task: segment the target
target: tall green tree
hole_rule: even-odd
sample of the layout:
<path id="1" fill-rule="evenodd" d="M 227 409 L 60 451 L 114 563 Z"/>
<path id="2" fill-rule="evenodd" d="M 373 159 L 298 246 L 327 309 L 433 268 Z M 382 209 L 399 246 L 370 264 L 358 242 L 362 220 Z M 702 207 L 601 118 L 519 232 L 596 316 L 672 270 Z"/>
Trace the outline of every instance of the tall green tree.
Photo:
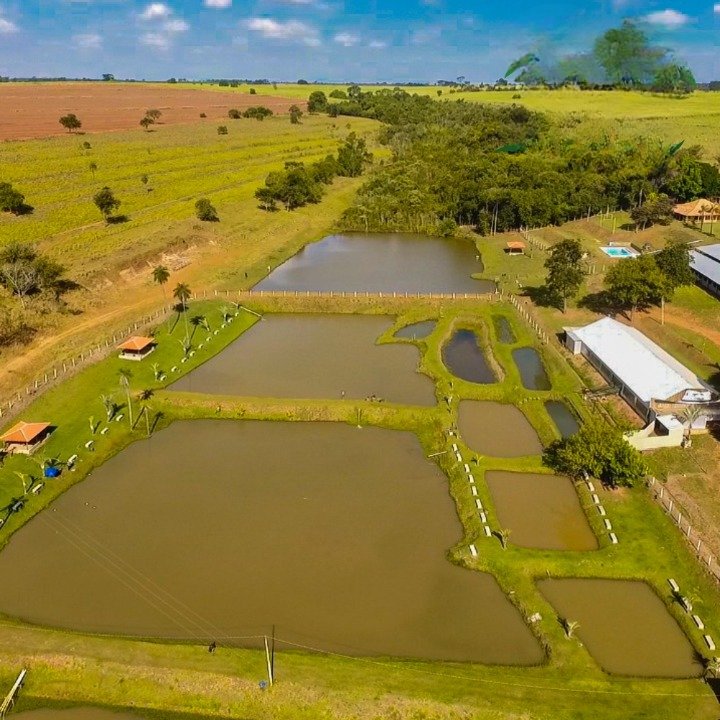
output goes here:
<path id="1" fill-rule="evenodd" d="M 660 225 L 668 225 L 672 221 L 674 204 L 670 197 L 666 194 L 662 193 L 650 193 L 642 204 L 631 209 L 630 214 L 633 221 L 644 229 L 649 225 L 659 224 Z"/>
<path id="2" fill-rule="evenodd" d="M 77 116 L 73 112 L 59 118 L 59 123 L 70 132 L 80 129 L 82 127 L 82 123 Z"/>
<path id="3" fill-rule="evenodd" d="M 106 222 L 109 220 L 113 212 L 119 208 L 121 204 L 120 200 L 116 198 L 113 192 L 109 187 L 105 186 L 93 196 L 93 201 L 105 218 Z"/>
<path id="4" fill-rule="evenodd" d="M 152 277 L 154 282 L 161 287 L 164 303 L 166 300 L 165 285 L 169 279 L 170 273 L 167 267 L 161 264 L 155 267 L 152 272 Z"/>
<path id="5" fill-rule="evenodd" d="M 185 283 L 178 283 L 173 291 L 173 297 L 180 303 L 185 326 L 185 336 L 186 342 L 189 342 L 189 331 L 187 315 L 187 304 L 192 295 L 192 292 L 189 286 Z"/>
<path id="6" fill-rule="evenodd" d="M 652 88 L 655 92 L 677 95 L 686 95 L 694 92 L 697 86 L 696 80 L 692 72 L 687 66 L 676 63 L 670 63 L 659 68 L 655 75 Z"/>
<path id="7" fill-rule="evenodd" d="M 661 271 L 653 257 L 648 255 L 644 255 L 637 258 L 620 260 L 608 271 L 605 277 L 605 284 L 608 298 L 613 305 L 626 311 L 630 310 L 630 319 L 634 319 L 634 312 L 639 309 L 644 309 L 654 304 L 658 304 L 664 300 L 671 298 L 672 289 L 665 274 Z"/>
<path id="8" fill-rule="evenodd" d="M 362 174 L 365 164 L 371 162 L 372 158 L 372 154 L 367 150 L 367 146 L 365 140 L 357 136 L 356 133 L 352 132 L 338 150 L 337 161 L 337 174 L 344 177 L 357 177 Z"/>
<path id="9" fill-rule="evenodd" d="M 567 300 L 576 296 L 587 274 L 583 261 L 584 253 L 580 242 L 575 239 L 565 239 L 553 246 L 548 257 L 545 262 L 545 267 L 548 271 L 545 286 L 550 296 L 561 301 L 563 314 L 567 311 Z"/>
<path id="10" fill-rule="evenodd" d="M 328 105 L 327 97 L 323 91 L 315 91 L 310 94 L 308 101 L 308 111 L 311 113 L 323 112 L 327 109 Z"/>
<path id="11" fill-rule="evenodd" d="M 658 267 L 665 277 L 668 286 L 671 292 L 677 288 L 682 286 L 693 285 L 695 281 L 695 277 L 690 264 L 691 257 L 689 244 L 683 241 L 677 242 L 670 241 L 655 257 L 655 261 Z"/>
<path id="12" fill-rule="evenodd" d="M 133 408 L 130 390 L 130 385 L 132 377 L 132 371 L 128 368 L 121 368 L 118 372 L 120 386 L 125 391 L 127 403 L 129 423 L 132 428 L 133 425 Z"/>
<path id="13" fill-rule="evenodd" d="M 10 183 L 4 182 L 0 182 L 0 211 L 9 212 L 17 215 L 22 214 L 26 207 L 25 202 L 25 196 L 13 187 Z"/>
<path id="14" fill-rule="evenodd" d="M 647 469 L 641 454 L 627 442 L 619 429 L 598 421 L 593 421 L 584 424 L 575 435 L 556 441 L 546 448 L 543 454 L 543 464 L 562 474 L 580 479 L 586 471 L 590 476 L 600 479 L 604 484 L 612 486 L 631 486 L 646 474 Z"/>
<path id="15" fill-rule="evenodd" d="M 212 204 L 208 198 L 200 198 L 195 202 L 196 217 L 200 220 L 206 222 L 216 222 L 220 220 L 216 209 Z"/>
<path id="16" fill-rule="evenodd" d="M 651 46 L 647 35 L 634 23 L 626 19 L 619 28 L 612 28 L 597 39 L 594 45 L 594 54 L 604 69 L 610 81 L 618 85 L 631 86 L 646 84 L 654 78 L 666 54 L 666 50 Z"/>
<path id="17" fill-rule="evenodd" d="M 291 124 L 300 124 L 301 118 L 304 114 L 298 105 L 294 104 L 289 109 L 289 115 Z"/>

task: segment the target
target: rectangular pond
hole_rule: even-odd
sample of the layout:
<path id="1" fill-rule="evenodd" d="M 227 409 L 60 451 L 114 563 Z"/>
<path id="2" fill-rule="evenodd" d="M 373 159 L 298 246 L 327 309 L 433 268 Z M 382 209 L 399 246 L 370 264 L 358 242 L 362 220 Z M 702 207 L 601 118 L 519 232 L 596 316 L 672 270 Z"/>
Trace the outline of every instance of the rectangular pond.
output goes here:
<path id="1" fill-rule="evenodd" d="M 534 390 L 547 390 L 551 389 L 551 384 L 539 353 L 535 348 L 529 347 L 524 347 L 512 351 L 512 357 L 517 366 L 520 373 L 523 386 L 527 389 Z"/>
<path id="2" fill-rule="evenodd" d="M 648 584 L 638 581 L 579 578 L 544 579 L 537 582 L 541 592 L 553 606 L 559 617 L 580 623 L 575 633 L 599 665 L 607 672 L 621 675 L 651 677 L 693 677 L 701 674 L 702 668 L 688 639 L 662 602 Z"/>
<path id="3" fill-rule="evenodd" d="M 436 403 L 434 385 L 430 378 L 417 372 L 419 352 L 415 346 L 405 343 L 375 344 L 378 337 L 392 325 L 392 318 L 360 315 L 291 315 L 279 314 L 266 316 L 219 354 L 172 385 L 171 389 L 205 393 L 284 398 L 321 398 L 338 399 L 342 397 L 361 399 L 372 396 L 394 402 L 418 405 L 430 405 Z"/>
<path id="4" fill-rule="evenodd" d="M 579 422 L 576 417 L 571 411 L 566 404 L 560 401 L 546 401 L 545 406 L 548 413 L 555 424 L 562 437 L 566 438 L 571 436 L 578 432 L 580 428 Z"/>
<path id="5" fill-rule="evenodd" d="M 254 289 L 273 291 L 281 290 L 326 292 L 337 291 L 420 293 L 481 293 L 494 292 L 495 284 L 488 280 L 475 280 L 470 275 L 480 273 L 484 269 L 473 243 L 455 239 L 435 238 L 419 235 L 395 233 L 383 234 L 367 234 L 355 233 L 330 236 L 316 243 L 311 243 L 257 284 Z"/>
<path id="6" fill-rule="evenodd" d="M 500 525 L 511 532 L 510 542 L 522 547 L 555 550 L 589 551 L 597 549 L 598 543 L 580 503 L 576 490 L 570 478 L 544 474 L 497 471 L 487 471 L 485 477 L 492 496 Z"/>
<path id="7" fill-rule="evenodd" d="M 278 638 L 317 648 L 362 656 L 378 655 L 491 663 L 535 664 L 543 658 L 539 644 L 492 576 L 458 568 L 446 561 L 446 550 L 459 540 L 462 531 L 444 474 L 425 456 L 416 437 L 408 433 L 327 423 L 283 423 L 200 420 L 177 423 L 121 452 L 20 529 L 0 554 L 0 572 L 14 581 L 0 585 L 0 612 L 36 623 L 88 631 L 256 645 L 257 641 L 241 638 L 266 634 L 275 623 Z"/>
<path id="8" fill-rule="evenodd" d="M 462 400 L 459 404 L 458 413 L 458 432 L 467 446 L 480 455 L 496 457 L 520 457 L 542 454 L 543 447 L 536 432 L 524 414 L 514 405 L 485 401 Z"/>

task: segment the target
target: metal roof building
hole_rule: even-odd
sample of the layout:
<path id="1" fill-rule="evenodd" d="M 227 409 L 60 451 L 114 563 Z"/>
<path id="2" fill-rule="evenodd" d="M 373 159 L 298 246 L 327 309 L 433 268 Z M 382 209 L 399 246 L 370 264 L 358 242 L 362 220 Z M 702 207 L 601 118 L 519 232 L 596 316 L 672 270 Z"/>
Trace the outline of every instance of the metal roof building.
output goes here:
<path id="1" fill-rule="evenodd" d="M 690 265 L 696 277 L 697 283 L 715 295 L 720 297 L 720 244 L 713 244 L 715 245 L 702 246 L 690 252 L 691 259 Z"/>
<path id="2" fill-rule="evenodd" d="M 652 401 L 688 400 L 695 397 L 710 400 L 708 389 L 691 371 L 676 360 L 660 347 L 636 329 L 607 317 L 584 327 L 576 328 L 565 328 L 567 346 L 573 353 L 585 356 L 608 381 L 619 388 L 620 394 L 643 418 L 649 419 L 653 416 Z"/>

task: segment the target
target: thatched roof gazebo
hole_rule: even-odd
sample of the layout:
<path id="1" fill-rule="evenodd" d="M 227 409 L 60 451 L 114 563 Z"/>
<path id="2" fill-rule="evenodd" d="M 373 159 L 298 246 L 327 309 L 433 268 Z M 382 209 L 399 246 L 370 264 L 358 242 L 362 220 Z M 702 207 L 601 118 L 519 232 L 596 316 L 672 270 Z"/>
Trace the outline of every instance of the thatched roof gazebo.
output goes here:
<path id="1" fill-rule="evenodd" d="M 525 252 L 526 246 L 524 242 L 520 241 L 508 241 L 506 244 L 506 253 L 510 255 L 523 255 Z"/>
<path id="2" fill-rule="evenodd" d="M 704 222 L 708 221 L 713 222 L 720 220 L 720 204 L 703 198 L 674 206 L 673 212 L 678 218 L 695 222 L 699 221 Z"/>

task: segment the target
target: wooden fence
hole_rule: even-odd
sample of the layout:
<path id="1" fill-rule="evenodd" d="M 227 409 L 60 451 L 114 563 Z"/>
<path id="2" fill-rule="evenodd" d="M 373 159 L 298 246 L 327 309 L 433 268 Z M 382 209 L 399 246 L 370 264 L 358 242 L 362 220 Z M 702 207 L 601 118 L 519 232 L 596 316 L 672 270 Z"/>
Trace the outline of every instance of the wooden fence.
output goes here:
<path id="1" fill-rule="evenodd" d="M 716 582 L 720 583 L 720 565 L 713 555 L 699 532 L 694 529 L 688 519 L 682 514 L 680 504 L 668 489 L 653 476 L 647 479 L 647 485 L 653 498 L 660 504 L 669 516 L 673 520 L 700 561 L 702 566 L 706 569 Z"/>

